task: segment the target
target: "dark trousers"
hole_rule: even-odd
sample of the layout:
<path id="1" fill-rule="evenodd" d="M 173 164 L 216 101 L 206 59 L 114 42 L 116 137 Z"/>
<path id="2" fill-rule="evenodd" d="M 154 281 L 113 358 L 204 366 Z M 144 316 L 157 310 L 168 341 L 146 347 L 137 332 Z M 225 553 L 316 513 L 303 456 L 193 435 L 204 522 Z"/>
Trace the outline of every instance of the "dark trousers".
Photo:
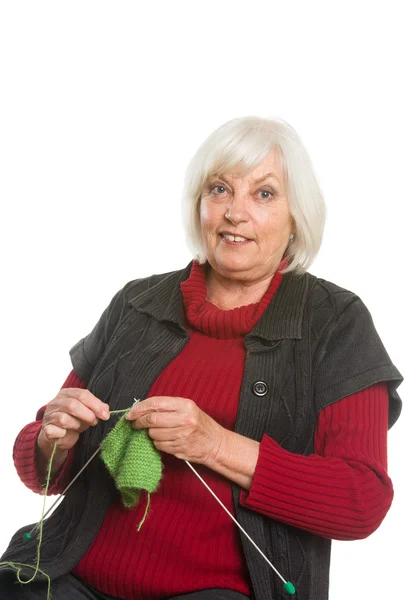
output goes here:
<path id="1" fill-rule="evenodd" d="M 120 600 L 116 598 L 103 593 L 88 586 L 72 574 L 68 574 L 53 581 L 51 585 L 51 600 Z M 0 600 L 46 600 L 47 596 L 47 583 L 34 582 L 24 585 L 15 582 L 15 578 L 10 578 L 9 582 L 2 580 L 0 584 Z M 218 588 L 214 588 L 180 595 L 170 598 L 166 600 L 249 600 L 248 596 L 232 590 Z"/>

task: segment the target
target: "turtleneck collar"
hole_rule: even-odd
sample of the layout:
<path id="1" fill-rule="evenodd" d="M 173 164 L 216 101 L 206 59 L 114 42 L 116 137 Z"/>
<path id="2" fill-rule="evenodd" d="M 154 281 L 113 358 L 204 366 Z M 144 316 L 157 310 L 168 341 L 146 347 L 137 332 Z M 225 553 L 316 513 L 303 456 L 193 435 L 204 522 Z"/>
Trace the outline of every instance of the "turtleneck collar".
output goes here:
<path id="1" fill-rule="evenodd" d="M 209 336 L 221 339 L 227 339 L 243 337 L 251 331 L 261 316 L 277 290 L 283 278 L 283 274 L 276 271 L 265 293 L 259 302 L 237 307 L 230 310 L 223 310 L 206 300 L 207 289 L 206 284 L 206 274 L 209 264 L 202 265 L 194 260 L 189 277 L 180 284 L 188 326 Z"/>

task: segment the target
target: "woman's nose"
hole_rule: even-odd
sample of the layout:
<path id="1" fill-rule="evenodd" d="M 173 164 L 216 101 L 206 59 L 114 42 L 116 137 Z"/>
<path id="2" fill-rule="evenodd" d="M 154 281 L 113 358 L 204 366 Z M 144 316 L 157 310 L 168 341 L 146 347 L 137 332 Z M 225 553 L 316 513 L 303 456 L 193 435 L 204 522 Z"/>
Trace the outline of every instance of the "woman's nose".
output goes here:
<path id="1" fill-rule="evenodd" d="M 247 208 L 247 199 L 245 194 L 235 194 L 228 206 L 224 217 L 234 224 L 249 220 L 249 216 Z"/>

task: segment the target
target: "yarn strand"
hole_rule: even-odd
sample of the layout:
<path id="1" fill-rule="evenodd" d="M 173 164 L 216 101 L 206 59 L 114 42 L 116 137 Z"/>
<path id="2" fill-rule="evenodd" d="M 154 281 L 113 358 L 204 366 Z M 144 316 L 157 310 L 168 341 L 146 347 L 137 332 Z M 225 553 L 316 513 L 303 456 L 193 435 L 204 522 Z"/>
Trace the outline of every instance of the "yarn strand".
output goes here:
<path id="1" fill-rule="evenodd" d="M 30 583 L 31 579 L 27 581 L 21 580 L 20 576 L 21 568 L 23 567 L 27 567 L 31 569 L 36 569 L 35 575 L 40 572 L 47 580 L 47 596 L 46 600 L 51 600 L 51 580 L 48 574 L 43 571 L 39 568 L 37 568 L 32 565 L 23 563 L 9 562 L 0 562 L 0 570 L 2 566 L 8 566 L 16 570 L 16 577 L 19 583 L 24 584 Z"/>
<path id="2" fill-rule="evenodd" d="M 39 568 L 40 560 L 41 545 L 42 541 L 43 533 L 43 527 L 45 511 L 47 495 L 51 478 L 51 474 L 52 466 L 57 447 L 57 443 L 55 441 L 53 448 L 48 464 L 46 480 L 43 490 L 43 501 L 41 517 L 39 523 L 39 532 L 37 550 L 37 560 L 36 569 L 34 574 L 31 579 L 24 583 L 29 583 L 34 580 Z"/>
<path id="3" fill-rule="evenodd" d="M 81 474 L 84 470 L 100 451 L 100 446 L 83 466 L 80 470 L 57 498 L 45 514 L 43 518 L 45 518 L 52 510 L 63 498 L 65 494 L 70 488 Z M 29 533 L 30 536 L 40 527 L 38 522 Z"/>
<path id="4" fill-rule="evenodd" d="M 45 515 L 45 510 L 47 495 L 50 483 L 52 466 L 57 447 L 57 442 L 55 442 L 53 448 L 48 464 L 46 479 L 43 489 L 43 500 L 42 511 L 39 523 L 38 524 L 39 533 L 38 537 L 36 557 L 36 564 L 35 566 L 22 563 L 8 562 L 4 562 L 0 563 L 0 566 L 9 566 L 16 569 L 16 577 L 19 583 L 24 584 L 29 584 L 34 580 L 39 572 L 47 578 L 47 600 L 50 600 L 51 596 L 51 579 L 45 572 L 40 569 L 41 549 L 43 534 L 43 526 Z M 20 575 L 22 567 L 28 567 L 34 569 L 34 573 L 30 579 L 26 580 L 22 580 Z M 25 535 L 25 539 L 29 539 L 32 537 L 30 533 Z"/>
<path id="5" fill-rule="evenodd" d="M 147 503 L 144 515 L 138 526 L 137 531 L 139 532 L 145 520 L 149 509 L 150 503 L 150 495 L 151 495 L 148 491 L 147 493 Z"/>

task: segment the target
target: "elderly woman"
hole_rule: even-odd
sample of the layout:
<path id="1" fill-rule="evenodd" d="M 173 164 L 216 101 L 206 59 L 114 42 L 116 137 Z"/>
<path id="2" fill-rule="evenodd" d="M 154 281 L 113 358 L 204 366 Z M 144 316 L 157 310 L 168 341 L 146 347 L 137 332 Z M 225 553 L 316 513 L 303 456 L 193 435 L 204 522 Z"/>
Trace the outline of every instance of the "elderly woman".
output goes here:
<path id="1" fill-rule="evenodd" d="M 155 600 L 182 598 L 186 600 L 236 599 L 275 600 L 291 596 L 269 561 L 285 580 L 293 582 L 298 600 L 324 600 L 328 598 L 331 539 L 354 540 L 366 538 L 378 528 L 392 504 L 393 488 L 387 473 L 387 432 L 400 415 L 401 401 L 395 390 L 403 379 L 388 356 L 364 304 L 355 294 L 306 272 L 320 246 L 324 222 L 323 199 L 308 155 L 295 130 L 283 121 L 249 117 L 230 120 L 208 137 L 194 156 L 187 170 L 184 198 L 185 222 L 188 240 L 195 259 L 183 270 L 130 281 L 114 297 L 91 332 L 70 349 L 73 369 L 56 397 L 38 411 L 37 420 L 23 428 L 14 445 L 14 459 L 19 476 L 32 491 L 41 492 L 48 460 L 57 441 L 48 494 L 61 493 L 114 426 L 109 411 L 129 408 L 135 399 L 143 399 L 125 415 L 135 429 L 147 431 L 163 462 L 163 475 L 158 491 L 152 494 L 143 527 L 137 527 L 146 512 L 146 495 L 133 509 L 125 508 L 105 466 L 99 458 L 90 463 L 43 526 L 40 568 L 52 579 L 52 598 Z M 31 525 L 16 533 L 2 560 L 3 598 L 45 599 L 48 585 L 40 573 L 30 585 L 17 584 L 8 560 L 35 565 L 38 540 L 21 541 Z M 260 554 L 184 462 L 189 461 L 264 554 Z"/>

